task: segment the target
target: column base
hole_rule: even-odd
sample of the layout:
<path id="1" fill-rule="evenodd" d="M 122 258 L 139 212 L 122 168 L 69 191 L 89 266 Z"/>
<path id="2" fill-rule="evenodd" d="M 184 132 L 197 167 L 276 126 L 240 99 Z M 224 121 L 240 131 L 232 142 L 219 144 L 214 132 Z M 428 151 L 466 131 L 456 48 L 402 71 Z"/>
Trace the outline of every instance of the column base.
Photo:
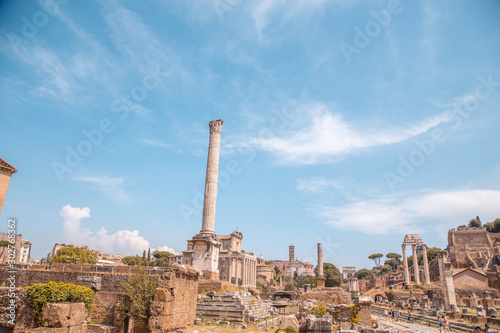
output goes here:
<path id="1" fill-rule="evenodd" d="M 194 236 L 192 240 L 194 244 L 192 253 L 193 259 L 192 265 L 202 271 L 202 276 L 208 279 L 215 280 L 219 280 L 219 253 L 222 243 L 216 234 L 207 234 L 201 233 Z"/>
<path id="2" fill-rule="evenodd" d="M 219 279 L 219 275 L 221 275 L 217 272 L 209 271 L 202 271 L 201 276 L 204 279 L 215 281 L 218 281 Z"/>
<path id="3" fill-rule="evenodd" d="M 316 277 L 317 288 L 325 288 L 325 286 L 326 278 L 325 278 L 321 276 L 320 277 Z"/>

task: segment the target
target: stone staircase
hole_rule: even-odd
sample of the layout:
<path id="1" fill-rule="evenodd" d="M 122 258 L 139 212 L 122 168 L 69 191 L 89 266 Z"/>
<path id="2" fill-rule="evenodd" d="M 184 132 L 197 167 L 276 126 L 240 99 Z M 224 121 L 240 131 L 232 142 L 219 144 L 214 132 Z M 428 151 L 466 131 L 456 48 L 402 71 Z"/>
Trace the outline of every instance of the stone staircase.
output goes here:
<path id="1" fill-rule="evenodd" d="M 207 296 L 199 296 L 197 304 L 196 313 L 197 317 L 203 320 L 225 320 L 238 323 L 248 322 L 253 323 L 257 323 L 263 320 L 268 319 L 271 315 L 271 308 L 270 304 L 255 298 L 249 292 L 228 292 L 223 295 L 216 295 L 212 294 Z"/>

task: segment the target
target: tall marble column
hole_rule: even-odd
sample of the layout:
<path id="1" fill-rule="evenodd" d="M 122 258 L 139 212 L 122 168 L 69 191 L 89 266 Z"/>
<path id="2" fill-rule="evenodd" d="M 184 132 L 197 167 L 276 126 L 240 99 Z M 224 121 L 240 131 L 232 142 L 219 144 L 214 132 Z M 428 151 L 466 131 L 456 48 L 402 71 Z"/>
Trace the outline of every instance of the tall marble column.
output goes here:
<path id="1" fill-rule="evenodd" d="M 418 284 L 420 283 L 420 279 L 418 262 L 418 258 L 416 249 L 416 245 L 412 245 L 413 257 L 413 263 L 415 279 L 415 283 Z"/>
<path id="2" fill-rule="evenodd" d="M 193 237 L 193 265 L 203 271 L 203 276 L 212 280 L 219 280 L 219 271 L 218 266 L 221 243 L 215 232 L 215 216 L 216 210 L 217 188 L 218 170 L 220 146 L 220 139 L 223 120 L 219 119 L 209 122 L 210 135 L 207 164 L 205 190 L 203 209 L 202 228 L 199 234 Z"/>
<path id="3" fill-rule="evenodd" d="M 427 252 L 427 248 L 425 244 L 422 244 L 421 247 L 423 252 L 423 256 L 424 274 L 425 283 L 430 283 L 429 265 L 428 262 Z"/>
<path id="4" fill-rule="evenodd" d="M 402 253 L 403 257 L 404 273 L 405 284 L 406 286 L 410 285 L 410 281 L 408 264 L 408 260 L 406 250 L 406 245 L 404 244 L 402 244 Z"/>
<path id="5" fill-rule="evenodd" d="M 318 263 L 317 268 L 318 274 L 316 278 L 316 282 L 317 288 L 324 288 L 326 280 L 323 273 L 323 254 L 322 250 L 321 243 L 318 243 L 317 245 L 318 259 Z"/>
<path id="6" fill-rule="evenodd" d="M 215 224 L 216 206 L 217 194 L 218 172 L 220 145 L 221 131 L 223 122 L 220 118 L 216 120 L 210 121 L 209 125 L 210 129 L 210 136 L 208 154 L 206 176 L 203 212 L 201 233 L 215 233 Z"/>
<path id="7" fill-rule="evenodd" d="M 324 275 L 323 268 L 323 254 L 322 250 L 321 243 L 319 243 L 317 244 L 318 260 L 318 276 L 322 276 Z"/>

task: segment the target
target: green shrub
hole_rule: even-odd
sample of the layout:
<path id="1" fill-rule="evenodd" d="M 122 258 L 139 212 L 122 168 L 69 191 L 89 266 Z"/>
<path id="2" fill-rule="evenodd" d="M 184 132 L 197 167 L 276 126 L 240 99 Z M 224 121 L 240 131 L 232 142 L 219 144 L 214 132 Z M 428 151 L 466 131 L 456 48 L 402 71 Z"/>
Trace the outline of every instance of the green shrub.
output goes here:
<path id="1" fill-rule="evenodd" d="M 136 321 L 145 322 L 149 317 L 149 310 L 150 304 L 153 299 L 156 290 L 157 284 L 155 280 L 149 278 L 148 273 L 141 267 L 137 275 L 129 277 L 129 283 L 122 283 L 127 297 L 125 301 L 121 304 L 121 308 L 124 312 L 124 317 L 131 317 Z"/>
<path id="2" fill-rule="evenodd" d="M 28 302 L 33 306 L 36 324 L 41 326 L 42 322 L 43 307 L 48 303 L 77 302 L 84 302 L 87 313 L 90 315 L 92 310 L 92 305 L 95 294 L 93 290 L 87 287 L 75 285 L 70 283 L 58 282 L 50 282 L 42 284 L 36 284 L 27 288 L 28 294 Z"/>
<path id="3" fill-rule="evenodd" d="M 352 313 L 353 315 L 351 319 L 351 322 L 354 323 L 358 323 L 360 321 L 358 308 L 357 307 L 356 305 L 353 305 L 352 309 Z"/>
<path id="4" fill-rule="evenodd" d="M 287 326 L 286 328 L 282 329 L 281 329 L 277 332 L 286 333 L 298 333 L 300 332 L 295 329 L 295 328 L 291 326 Z"/>
<path id="5" fill-rule="evenodd" d="M 268 288 L 263 284 L 257 281 L 256 283 L 256 287 L 258 288 L 260 292 L 265 293 L 269 292 L 268 291 Z"/>
<path id="6" fill-rule="evenodd" d="M 314 315 L 318 317 L 322 317 L 326 315 L 327 313 L 327 309 L 326 304 L 322 302 L 318 302 L 318 304 L 317 305 L 310 308 L 308 313 L 312 315 Z"/>

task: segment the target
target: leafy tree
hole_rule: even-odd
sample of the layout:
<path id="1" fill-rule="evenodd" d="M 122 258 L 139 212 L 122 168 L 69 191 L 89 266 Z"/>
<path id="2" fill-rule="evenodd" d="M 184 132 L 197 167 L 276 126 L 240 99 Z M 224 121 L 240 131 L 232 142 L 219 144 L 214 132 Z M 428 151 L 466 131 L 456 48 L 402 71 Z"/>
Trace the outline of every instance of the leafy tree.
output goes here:
<path id="1" fill-rule="evenodd" d="M 384 266 L 387 265 L 389 265 L 393 271 L 397 271 L 399 268 L 401 264 L 398 260 L 394 259 L 389 259 L 384 262 Z"/>
<path id="2" fill-rule="evenodd" d="M 296 289 L 295 285 L 291 282 L 290 282 L 286 284 L 285 287 L 285 291 L 295 291 Z"/>
<path id="3" fill-rule="evenodd" d="M 442 250 L 441 249 L 437 247 L 427 248 L 427 255 L 428 261 L 429 263 L 437 257 L 437 253 Z M 423 252 L 422 250 L 419 246 L 417 249 L 418 264 L 421 266 L 423 265 Z M 413 267 L 413 255 L 408 258 L 408 263 L 409 267 Z"/>
<path id="4" fill-rule="evenodd" d="M 389 259 L 384 262 L 384 265 L 388 265 L 391 266 L 392 271 L 397 271 L 399 267 L 401 264 L 401 260 L 402 256 L 397 253 L 389 253 L 385 256 Z"/>
<path id="5" fill-rule="evenodd" d="M 389 253 L 385 256 L 390 259 L 394 259 L 400 262 L 402 262 L 399 260 L 403 257 L 400 254 L 396 253 Z"/>
<path id="6" fill-rule="evenodd" d="M 168 257 L 165 257 L 158 259 L 151 262 L 150 265 L 150 266 L 157 267 L 168 267 L 170 266 L 169 262 Z"/>
<path id="7" fill-rule="evenodd" d="M 163 258 L 167 258 L 171 256 L 173 256 L 173 254 L 167 251 L 156 251 L 153 253 L 153 257 L 157 259 Z"/>
<path id="8" fill-rule="evenodd" d="M 144 249 L 142 258 L 145 259 L 146 259 L 146 252 Z"/>
<path id="9" fill-rule="evenodd" d="M 374 260 L 376 266 L 379 267 L 380 265 L 380 260 L 384 255 L 380 253 L 375 253 L 377 254 L 373 254 L 368 257 L 370 259 Z"/>
<path id="10" fill-rule="evenodd" d="M 298 276 L 296 280 L 295 278 L 295 283 L 298 288 L 302 287 L 306 284 L 310 284 L 313 287 L 317 286 L 316 285 L 316 278 L 310 275 L 306 275 L 304 276 Z"/>
<path id="11" fill-rule="evenodd" d="M 12 244 L 10 241 L 6 240 L 2 240 L 1 242 L 0 240 L 0 247 L 7 247 Z"/>
<path id="12" fill-rule="evenodd" d="M 275 274 L 277 276 L 278 276 L 282 273 L 281 272 L 278 266 L 274 266 Z"/>
<path id="13" fill-rule="evenodd" d="M 136 321 L 146 321 L 149 317 L 149 308 L 157 287 L 157 282 L 149 277 L 145 270 L 141 268 L 137 275 L 129 277 L 129 283 L 122 283 L 123 288 L 125 289 L 126 299 L 121 305 L 121 307 L 124 312 L 125 317 L 131 317 Z"/>
<path id="14" fill-rule="evenodd" d="M 123 258 L 122 261 L 125 264 L 131 266 L 147 266 L 147 263 L 145 258 L 140 257 L 136 255 L 137 256 L 128 256 Z"/>
<path id="15" fill-rule="evenodd" d="M 363 280 L 368 280 L 372 278 L 373 274 L 373 273 L 371 270 L 364 268 L 357 271 L 354 276 L 360 280 L 365 279 Z"/>
<path id="16" fill-rule="evenodd" d="M 474 219 L 471 219 L 469 222 L 468 227 L 471 228 L 482 228 L 482 225 L 480 220 L 478 216 Z"/>
<path id="17" fill-rule="evenodd" d="M 150 262 L 150 266 L 161 267 L 169 267 L 169 257 L 173 256 L 173 254 L 167 251 L 156 251 L 153 253 L 153 257 L 157 259 Z"/>
<path id="18" fill-rule="evenodd" d="M 74 247 L 73 245 L 69 245 L 59 249 L 55 255 L 50 258 L 47 264 L 62 263 L 68 263 L 93 264 L 97 264 L 97 253 L 86 246 Z"/>
<path id="19" fill-rule="evenodd" d="M 151 249 L 149 246 L 148 250 L 147 257 L 148 262 L 151 262 Z"/>
<path id="20" fill-rule="evenodd" d="M 324 277 L 326 278 L 325 285 L 327 287 L 337 287 L 341 285 L 342 281 L 341 273 L 340 272 L 336 266 L 330 263 L 323 263 L 323 267 Z M 315 272 L 317 276 L 318 275 L 317 268 L 315 268 Z"/>
<path id="21" fill-rule="evenodd" d="M 442 251 L 442 249 L 437 247 L 432 247 L 427 249 L 427 255 L 428 261 L 429 263 L 434 260 L 437 256 L 438 252 Z M 422 257 L 423 259 L 423 256 Z"/>
<path id="22" fill-rule="evenodd" d="M 493 233 L 500 233 L 500 218 L 498 218 L 493 221 L 485 224 L 483 226 L 488 232 Z"/>
<path id="23" fill-rule="evenodd" d="M 386 264 L 380 267 L 380 273 L 382 274 L 386 274 L 392 272 L 392 267 L 389 265 Z"/>
<path id="24" fill-rule="evenodd" d="M 258 288 L 260 292 L 265 293 L 269 292 L 268 291 L 268 288 L 263 284 L 258 281 L 256 283 L 256 287 Z"/>

